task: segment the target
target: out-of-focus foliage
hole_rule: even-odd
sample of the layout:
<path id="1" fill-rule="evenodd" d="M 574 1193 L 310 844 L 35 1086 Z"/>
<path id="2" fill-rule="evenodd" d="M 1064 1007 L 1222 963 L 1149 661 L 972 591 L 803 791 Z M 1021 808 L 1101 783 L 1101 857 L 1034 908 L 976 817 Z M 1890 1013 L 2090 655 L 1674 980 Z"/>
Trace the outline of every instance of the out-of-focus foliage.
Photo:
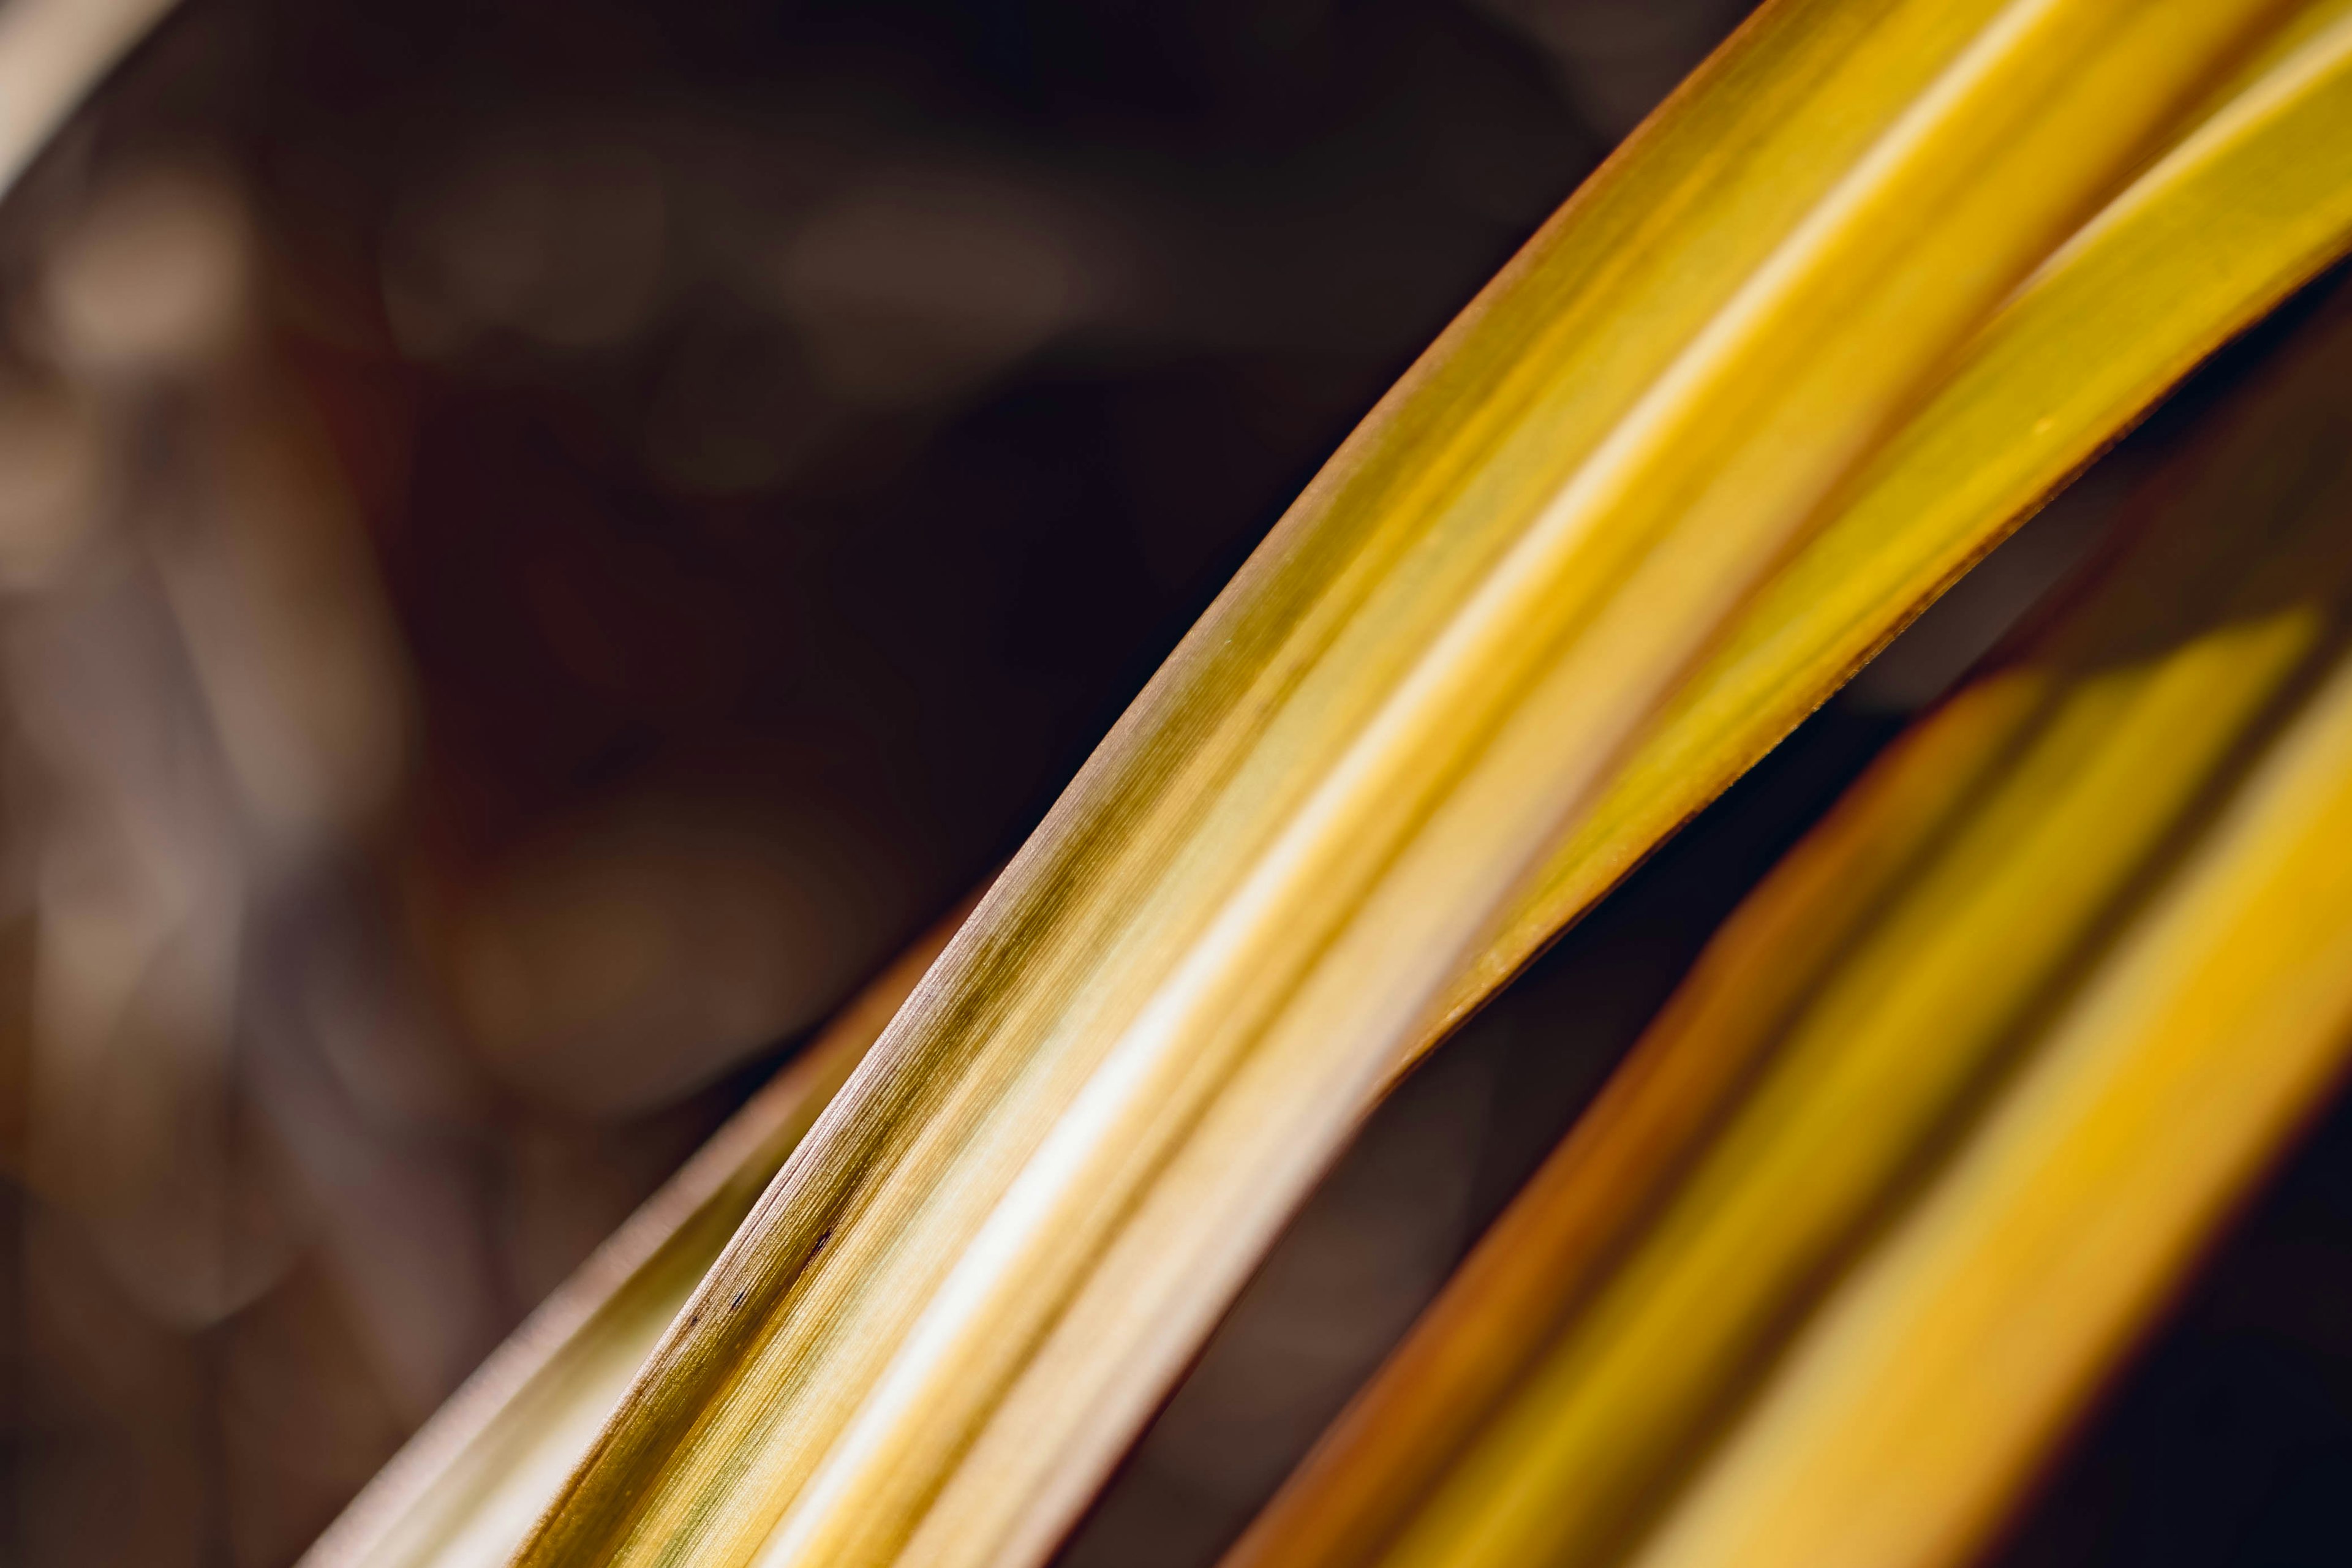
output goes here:
<path id="1" fill-rule="evenodd" d="M 176 0 L 26 0 L 0 13 L 0 196 L 5 193 L 82 98 L 169 9 Z"/>

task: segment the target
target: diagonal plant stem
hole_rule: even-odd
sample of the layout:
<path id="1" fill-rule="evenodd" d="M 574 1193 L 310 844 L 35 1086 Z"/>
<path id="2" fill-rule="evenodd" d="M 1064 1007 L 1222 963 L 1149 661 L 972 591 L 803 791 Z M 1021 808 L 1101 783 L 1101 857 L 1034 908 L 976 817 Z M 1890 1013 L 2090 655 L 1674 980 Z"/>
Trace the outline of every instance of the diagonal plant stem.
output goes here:
<path id="1" fill-rule="evenodd" d="M 2201 114 L 2199 125 L 2037 275 L 1972 342 L 1951 374 L 1688 684 L 1587 826 L 1562 848 L 1416 1044 L 1416 1052 L 1631 862 L 1636 846 L 1662 834 L 1805 712 L 1865 648 L 2122 428 L 2176 376 L 2336 252 L 2352 224 L 2352 38 L 2336 3 L 2306 11 Z M 572 1334 L 604 1335 L 605 1293 L 648 1288 L 582 1282 L 535 1319 L 312 1550 L 313 1568 L 348 1562 L 465 1563 L 499 1558 L 527 1527 L 520 1518 L 489 1531 L 467 1521 L 541 1510 L 562 1482 L 548 1455 L 579 1456 L 591 1438 L 538 1407 L 537 1380 L 567 1356 Z M 1532 1352 L 1528 1307 L 1487 1314 L 1472 1332 L 1431 1336 L 1428 1364 L 1376 1384 L 1307 1471 L 1331 1479 L 1294 1485 L 1244 1544 L 1244 1561 L 1315 1560 L 1299 1533 L 1339 1529 L 1344 1540 L 1314 1549 L 1348 1557 L 1387 1526 Z M 1661 1074 L 1633 1099 L 1639 1068 L 1598 1107 L 1571 1146 L 1614 1173 L 1582 1184 L 1637 1191 L 1641 1169 L 1693 1137 L 1738 1064 L 1718 1058 Z M 1541 1299 L 1627 1215 L 1596 1205 L 1561 1239 L 1507 1220 L 1453 1294 L 1465 1300 Z M 715 1237 L 679 1278 L 669 1279 L 657 1251 L 637 1267 L 664 1272 L 659 1310 L 636 1321 L 628 1355 L 639 1358 L 719 1248 Z M 764 1183 L 782 1152 L 743 1142 L 730 1187 Z M 657 1197 L 630 1232 L 667 1236 L 682 1199 Z M 609 1410 L 630 1370 L 617 1352 L 592 1406 Z M 1811 615 L 1843 582 L 1861 609 L 1841 617 Z M 694 1164 L 716 1182 L 737 1134 L 729 1132 Z M 489 1455 L 482 1435 L 496 1426 L 521 1446 Z M 1862 887 L 1854 866 L 1829 859 L 1821 873 Z M 1774 649 L 1804 649 L 1794 674 L 1780 676 Z M 1390 1411 L 1391 1385 L 1408 1389 L 1409 1411 Z M 1442 1406 L 1428 1402 L 1439 1381 L 1454 1393 Z M 1555 1161 L 1543 1182 L 1564 1179 L 1570 1166 Z M 1369 1445 L 1387 1451 L 1378 1463 L 1353 1450 Z M 1515 1216 L 1546 1208 L 1532 1194 Z"/>
<path id="2" fill-rule="evenodd" d="M 1433 1041 L 1642 858 L 1765 752 L 1939 593 L 2107 447 L 2189 369 L 2344 251 L 2352 213 L 2352 4 L 2330 0 L 2306 8 L 2163 157 L 2054 256 L 1970 344 L 1931 400 L 1852 480 L 1827 523 L 1739 614 L 1719 647 L 1685 685 L 1595 808 L 1522 893 L 1490 944 L 1454 983 L 1421 1040 Z"/>
<path id="3" fill-rule="evenodd" d="M 1918 815 L 1983 766 L 2020 697 L 1977 692 L 1909 744 L 1913 782 L 1897 792 L 1891 771 L 1845 810 L 1850 824 L 1880 813 L 1889 820 L 1811 843 L 1738 919 L 1684 997 L 1495 1232 L 1386 1373 L 1366 1390 L 1234 1552 L 1234 1564 L 1340 1564 L 1366 1561 L 1533 1360 L 1601 1258 L 1641 1216 L 1640 1198 L 1675 1167 L 1778 1026 L 1758 986 L 1799 987 L 1901 871 L 1887 847 L 1927 832 Z M 2108 312 L 2178 321 L 2161 304 L 2179 298 L 2193 310 L 2203 257 L 2192 235 L 2265 233 L 2262 212 L 2303 216 L 2304 176 L 2352 191 L 2352 166 L 2326 167 L 2352 153 L 2352 26 L 2338 5 L 2314 8 L 2296 43 L 2238 86 L 2240 95 L 2124 195 L 2013 301 L 1963 360 L 1963 368 L 1875 465 L 1852 502 L 1768 592 L 1725 654 L 1675 711 L 1738 716 L 1738 675 L 1765 668 L 1759 651 L 1814 630 L 1800 613 L 1851 576 L 1936 571 L 1936 546 L 1904 551 L 1906 521 L 1919 528 L 1908 540 L 1961 542 L 1980 527 L 1963 509 L 2021 490 L 2011 475 L 2054 464 L 2116 407 L 2110 388 L 2147 384 L 2100 378 L 2145 348 L 2149 366 L 2171 363 L 2153 336 L 2113 331 L 2124 352 L 2102 356 L 2070 336 Z M 1628 818 L 1685 785 L 1666 758 L 1700 754 L 1671 727 L 1650 748 L 1661 760 L 1637 772 L 1654 794 L 1624 789 Z M 1553 888 L 1591 871 L 1570 851 L 1552 862 Z M 1769 689 L 1744 688 L 1748 710 L 1770 709 Z M 1992 456 L 1969 467 L 1972 432 Z M 2055 454 L 2032 438 L 2063 430 Z M 2124 278 L 2157 281 L 2146 293 L 2121 286 Z"/>
<path id="4" fill-rule="evenodd" d="M 524 1562 L 1017 1562 L 1042 1554 L 1095 1484 L 1526 876 L 1601 793 L 1685 672 L 1971 334 L 2289 9 L 2279 5 L 2068 0 L 1871 5 L 1822 0 L 1771 5 L 1529 247 L 1350 442 L 1116 731 L 785 1172 L 525 1551 Z"/>
<path id="5" fill-rule="evenodd" d="M 2265 739 L 2280 705 L 2337 658 L 2352 592 L 2352 538 L 2336 525 L 2352 484 L 2340 458 L 2347 428 L 2329 400 L 2352 363 L 2352 336 L 2339 324 L 2317 359 L 2245 414 L 2221 453 L 2195 453 L 2152 484 L 2170 512 L 2041 643 L 1979 682 L 1913 734 L 1759 901 L 1762 919 L 1736 925 L 1694 994 L 1640 1049 L 1676 1065 L 1769 1063 L 1665 1204 L 1514 1385 L 1380 1560 L 1397 1568 L 1492 1568 L 1612 1562 L 1622 1533 L 1672 1476 L 1795 1311 L 2007 1054 L 2038 1036 L 2034 1016 L 2184 834 L 2200 830 L 2214 793 Z M 1553 1215 L 1528 1215 L 1519 1228 L 1574 1226 L 1577 1204 L 1604 1201 L 1570 1170 L 1540 1189 Z M 1821 878 L 1807 869 L 1822 863 L 1878 868 L 1878 876 Z"/>

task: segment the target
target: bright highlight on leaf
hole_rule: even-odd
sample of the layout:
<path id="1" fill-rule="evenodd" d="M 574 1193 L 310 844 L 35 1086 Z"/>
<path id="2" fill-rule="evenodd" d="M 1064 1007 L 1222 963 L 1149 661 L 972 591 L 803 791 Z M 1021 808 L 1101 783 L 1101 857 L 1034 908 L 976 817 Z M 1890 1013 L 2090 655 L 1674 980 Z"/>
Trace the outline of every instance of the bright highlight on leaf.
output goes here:
<path id="1" fill-rule="evenodd" d="M 2352 5 L 2270 0 L 1774 0 L 1532 240 L 1352 437 L 1128 713 L 798 1147 L 799 1130 L 879 1020 L 856 1015 L 492 1363 L 313 1552 L 318 1563 L 608 1563 L 1011 1565 L 1041 1562 L 1078 1514 L 1355 1121 L 1393 1076 L 1756 759 L 2193 365 L 2352 244 Z M 2255 862 L 2327 819 L 2326 705 L 2274 733 L 2318 665 L 2352 555 L 2294 495 L 2212 485 L 2150 527 L 2126 575 L 1911 736 L 1733 920 L 1675 1005 L 1405 1351 L 1236 1554 L 1253 1565 L 1614 1562 L 1672 1495 L 1664 1561 L 1940 1562 L 1975 1533 L 2323 1068 L 2327 995 L 2174 1176 L 2140 1188 L 2108 1279 L 1989 1412 L 1920 1377 L 1904 1385 L 1915 1485 L 1887 1479 L 1865 1390 L 1894 1358 L 2006 1331 L 1939 1304 L 2017 1266 L 1995 1224 L 2048 1180 L 2076 1207 L 2110 1195 L 2079 1148 L 2161 1125 L 2100 1096 L 2207 1064 L 2192 1006 L 2248 1018 L 2317 946 L 2218 968 L 2284 892 Z M 1892 1243 L 1871 1254 L 1706 1476 L 1693 1458 L 1832 1270 L 2028 1037 L 2050 1042 Z M 2053 1012 L 2091 952 L 2118 975 L 2174 954 L 2181 1013 L 2159 1047 L 2130 998 Z M 1841 1488 L 1885 1486 L 1907 1535 L 1842 1536 Z M 2144 889 L 2194 830 L 2215 901 Z"/>
<path id="2" fill-rule="evenodd" d="M 1954 1560 L 2273 1134 L 2352 1026 L 2352 994 L 2323 963 L 2352 939 L 2352 915 L 2314 891 L 2352 873 L 2347 847 L 2296 840 L 2311 888 L 2249 889 L 2245 908 L 2200 910 L 2202 892 L 2148 893 L 2192 840 L 2204 879 L 2268 876 L 2248 835 L 2313 834 L 2313 825 L 2248 826 L 2265 813 L 2336 810 L 2330 801 L 2272 805 L 2269 791 L 2342 787 L 2262 782 L 2336 756 L 2338 698 L 2290 722 L 2280 714 L 2340 658 L 2352 588 L 2352 476 L 2338 390 L 2352 373 L 2352 335 L 2341 320 L 2296 373 L 2244 408 L 2217 451 L 2189 453 L 2149 486 L 2163 512 L 2063 618 L 1904 738 L 1735 917 L 1619 1076 L 1391 1363 L 1233 1557 L 1234 1564 L 1525 1565 L 1614 1563 L 1820 1288 L 2017 1055 L 2100 1053 L 2109 1080 L 2203 1072 L 2220 1105 L 2247 1104 L 2242 1121 L 2190 1139 L 2214 1151 L 2136 1189 L 2101 1288 L 2072 1298 L 2005 1240 L 2029 1229 L 2071 1246 L 2045 1219 L 1989 1218 L 1967 1173 L 1991 1159 L 2042 1161 L 2054 1184 L 2107 1193 L 2119 1170 L 2161 1162 L 2168 1144 L 2145 1108 L 2096 1102 L 1994 1114 L 2113 1122 L 2115 1142 L 2038 1123 L 2032 1151 L 1994 1156 L 1971 1141 L 1912 1229 L 1957 1226 L 1994 1259 L 1868 1262 L 1863 1279 L 1936 1268 L 1941 1293 L 1873 1310 L 1908 1310 L 1906 1371 L 1949 1401 L 1904 1405 L 1870 1380 L 1779 1400 L 1845 1401 L 1803 1441 L 1763 1421 L 1726 1473 L 1776 1479 L 1716 1482 L 1695 1523 L 1672 1501 L 1659 1562 L 1938 1563 Z M 2066 999 L 2131 973 L 2117 998 L 2219 984 L 2229 1006 L 2284 1005 L 2276 1040 L 2258 1016 L 2139 1011 L 2078 1045 L 2097 1008 Z M 2202 943 L 2255 943 L 2262 920 L 2303 926 L 2270 957 L 2212 973 Z M 2149 984 L 2137 933 L 2109 954 L 2111 931 L 2170 920 L 2165 982 Z M 1818 1330 L 1822 1358 L 1849 1361 L 1869 1335 L 1830 1326 Z M 2040 1348 L 2010 1375 L 1992 1341 L 2005 1332 Z M 1955 1320 L 1986 1337 L 1981 1348 L 1938 1339 Z M 2078 1069 L 2035 1066 L 2016 1091 Z M 1805 1441 L 1840 1456 L 1805 1469 Z M 2130 921 L 2148 900 L 2180 912 Z M 2074 1083 L 2076 1099 L 2129 1089 Z"/>
<path id="3" fill-rule="evenodd" d="M 1626 777 L 1625 758 L 1737 616 L 2011 291 L 2062 247 L 2294 9 L 2249 0 L 1969 0 L 1885 4 L 1811 0 L 1769 7 L 1549 226 L 1351 440 L 1103 747 L 764 1199 L 525 1551 L 524 1562 L 1006 1563 L 1038 1559 L 1076 1513 L 1304 1188 L 1544 858 Z M 1765 683 L 1805 693 L 1676 773 L 1702 800 L 2174 374 L 2327 252 L 2342 221 L 2326 214 L 2310 232 L 2188 304 L 2159 351 L 2091 395 L 2047 471 L 2021 463 L 1895 587 L 1860 585 L 1837 611 L 1848 630 L 1765 654 Z M 2217 132 L 2164 188 L 2254 141 Z M 1619 851 L 1636 858 L 1690 805 L 1680 803 Z M 1570 916 L 1613 871 L 1538 921 Z"/>
<path id="4" fill-rule="evenodd" d="M 2198 647 L 2209 666 L 2246 671 L 2294 648 L 2301 691 L 2286 693 L 2291 712 L 2165 879 L 2044 1026 L 2029 1061 L 1956 1156 L 1822 1310 L 1768 1391 L 1640 1563 L 1939 1564 L 1964 1559 L 2088 1391 L 2167 1294 L 2219 1220 L 2342 1073 L 2352 1045 L 2352 668 L 2343 645 L 2347 504 L 2352 498 L 2341 391 L 2352 357 L 2340 325 L 2320 376 L 2302 387 L 2302 429 L 2252 434 L 2234 496 L 2208 482 L 2193 504 L 2221 531 L 2300 510 L 2305 532 L 2249 578 Z"/>
<path id="5" fill-rule="evenodd" d="M 2189 369 L 2344 249 L 2352 222 L 2352 8 L 2332 1 L 2302 11 L 2169 152 L 2075 236 L 1979 333 L 1927 405 L 1849 483 L 1825 525 L 1734 620 L 1722 645 L 1682 688 L 1590 817 L 1553 856 L 1490 948 L 1450 991 L 1440 1022 L 1452 1023 L 1787 732 L 1925 604 L 2105 447 Z"/>

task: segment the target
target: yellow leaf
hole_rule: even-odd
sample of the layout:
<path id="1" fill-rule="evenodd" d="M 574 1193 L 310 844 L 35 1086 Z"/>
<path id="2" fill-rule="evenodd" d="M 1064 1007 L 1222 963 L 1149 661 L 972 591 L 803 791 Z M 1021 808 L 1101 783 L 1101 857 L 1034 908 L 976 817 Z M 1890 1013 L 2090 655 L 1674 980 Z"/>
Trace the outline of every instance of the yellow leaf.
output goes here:
<path id="1" fill-rule="evenodd" d="M 1950 1167 L 1817 1317 L 1761 1401 L 1640 1562 L 1643 1568 L 1803 1563 L 1823 1568 L 1935 1568 L 1964 1560 L 2237 1198 L 2342 1074 L 2352 1042 L 2352 668 L 2339 658 L 2326 683 L 2152 907 L 2142 915 Z"/>
<path id="2" fill-rule="evenodd" d="M 1050 1547 L 1527 878 L 1606 790 L 1687 670 L 2000 301 L 2059 247 L 2289 8 L 2258 0 L 1790 0 L 1769 6 L 1550 224 L 1357 433 L 1114 731 L 764 1198 L 523 1552 L 522 1562 L 1032 1562 Z"/>
<path id="3" fill-rule="evenodd" d="M 2240 447 L 2043 647 L 1981 681 L 1888 762 L 1877 788 L 1948 799 L 1953 773 L 1981 774 L 1951 816 L 1872 808 L 1831 818 L 1823 835 L 1874 837 L 1831 853 L 1906 866 L 1784 1025 L 1769 1022 L 1770 1066 L 1624 1262 L 1496 1414 L 1384 1560 L 1398 1566 L 1600 1563 L 1784 1322 L 2010 1046 L 2021 1027 L 2262 726 L 2279 697 L 2333 649 L 2328 635 L 2352 586 L 2352 537 L 2336 524 L 2352 481 L 2336 461 L 2348 429 L 2334 419 L 2284 439 L 2275 405 L 2251 418 Z M 2339 386 L 2352 362 L 2340 332 L 2319 384 Z M 1957 758 L 1949 731 L 1964 731 L 1973 754 Z M 1826 889 L 1834 910 L 1854 895 L 1841 885 Z"/>
<path id="4" fill-rule="evenodd" d="M 1403 1346 L 1228 1560 L 1229 1568 L 1561 1564 L 1610 1562 L 1829 1270 L 2021 1038 L 2038 1037 L 2040 1010 L 2243 760 L 2268 735 L 2280 702 L 2336 659 L 2352 593 L 2352 537 L 2339 523 L 2352 489 L 2340 390 L 2352 372 L 2352 329 L 2339 313 L 2325 335 L 2209 449 L 2187 453 L 2148 486 L 2166 510 L 2066 617 L 1906 734 L 1733 918 L 1622 1070 Z M 1775 1471 L 1774 1506 L 1877 1530 L 1855 1554 L 1750 1550 L 1752 1513 L 1706 1536 L 1717 1551 L 1665 1561 L 1931 1562 L 1937 1536 L 1917 1515 L 1883 1531 L 1878 1491 Z M 2000 1440 L 1974 1432 L 1897 1482 L 1931 1512 L 1974 1481 L 1972 1525 L 2021 1464 L 2021 1415 Z M 2072 1320 L 2053 1308 L 2054 1349 L 2017 1342 L 2045 1381 L 2011 1391 L 2046 1425 L 2083 1375 Z M 2210 1209 L 2212 1193 L 2186 1177 L 2146 1223 L 2176 1237 Z M 1846 1386 L 1840 1441 L 1871 1452 L 1882 1415 L 1859 1384 Z M 1981 1303 L 1990 1270 L 1941 1277 L 1960 1300 Z M 1969 1360 L 1917 1332 L 1910 1346 L 1923 1367 Z M 1837 1332 L 1822 1328 L 1822 1355 L 1846 1354 Z M 2136 1300 L 2154 1287 L 2143 1259 Z"/>
<path id="5" fill-rule="evenodd" d="M 2352 6 L 2333 1 L 2303 12 L 2189 135 L 2053 258 L 1971 344 L 1932 401 L 1867 465 L 1824 527 L 1736 621 L 1726 641 L 1680 692 L 1591 816 L 1555 854 L 1479 963 L 1456 982 L 1428 1039 L 1463 1014 L 1796 724 L 1929 601 L 2108 445 L 2188 369 L 2343 250 L 2352 216 Z"/>

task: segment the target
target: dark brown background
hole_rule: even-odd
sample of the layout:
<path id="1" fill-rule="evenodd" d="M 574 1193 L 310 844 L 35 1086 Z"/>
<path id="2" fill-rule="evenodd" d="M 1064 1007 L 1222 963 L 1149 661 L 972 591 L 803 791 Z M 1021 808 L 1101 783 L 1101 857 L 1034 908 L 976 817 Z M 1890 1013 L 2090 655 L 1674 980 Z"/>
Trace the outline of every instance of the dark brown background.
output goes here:
<path id="1" fill-rule="evenodd" d="M 0 1054 L 7 1562 L 266 1567 L 288 1563 L 419 1419 L 856 981 L 1008 852 L 1174 638 L 1369 403 L 1622 132 L 1737 19 L 1739 0 L 970 0 L 187 1 L 0 208 Z M 2053 578 L 2200 393 L 2092 476 L 1411 1081 L 1324 1187 L 1066 1553 L 1073 1563 L 1204 1563 L 1371 1364 L 1637 1030 L 1719 916 L 1880 742 Z M 2019 1537 L 2017 1563 L 2341 1562 L 2352 1420 L 2352 1144 L 2332 1125 L 2298 1163 Z"/>

